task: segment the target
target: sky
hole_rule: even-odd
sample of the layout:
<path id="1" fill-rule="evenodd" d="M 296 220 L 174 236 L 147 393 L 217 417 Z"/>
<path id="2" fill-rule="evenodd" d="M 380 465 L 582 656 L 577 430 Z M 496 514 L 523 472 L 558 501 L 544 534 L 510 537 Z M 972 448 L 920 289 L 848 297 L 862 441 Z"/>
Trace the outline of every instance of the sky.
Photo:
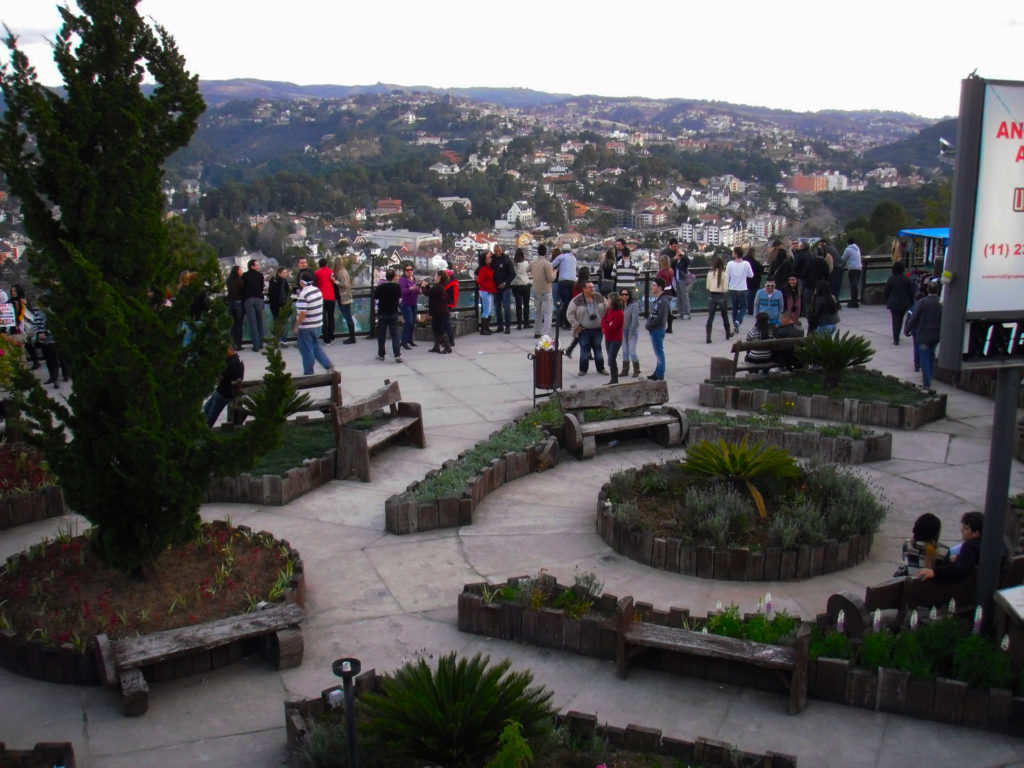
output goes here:
<path id="1" fill-rule="evenodd" d="M 447 0 L 436 2 L 346 3 L 335 0 L 140 0 L 139 12 L 169 30 L 186 59 L 189 71 L 206 80 L 252 78 L 303 84 L 365 85 L 380 82 L 405 86 L 464 87 L 522 87 L 555 93 L 716 100 L 797 111 L 882 109 L 902 111 L 933 119 L 957 115 L 961 80 L 974 71 L 983 78 L 1024 81 L 1024 4 L 1018 0 L 975 0 L 969 3 L 910 3 L 905 0 L 869 0 L 843 4 L 811 0 L 734 0 L 728 3 L 654 0 L 644 3 L 571 4 L 562 0 L 521 0 L 511 3 Z M 61 22 L 56 3 L 49 0 L 3 0 L 0 18 L 17 36 L 45 85 L 61 84 L 49 46 Z"/>

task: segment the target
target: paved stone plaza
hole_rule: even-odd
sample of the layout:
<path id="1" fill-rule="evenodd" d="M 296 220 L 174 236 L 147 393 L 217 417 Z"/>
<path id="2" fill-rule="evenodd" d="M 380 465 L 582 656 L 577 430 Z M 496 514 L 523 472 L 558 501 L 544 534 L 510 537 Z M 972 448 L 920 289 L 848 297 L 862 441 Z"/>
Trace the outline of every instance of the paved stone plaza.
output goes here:
<path id="1" fill-rule="evenodd" d="M 584 462 L 565 457 L 555 469 L 507 484 L 484 500 L 471 527 L 398 537 L 384 533 L 384 500 L 531 407 L 531 331 L 503 335 L 462 337 L 451 355 L 427 354 L 425 344 L 405 353 L 403 366 L 375 360 L 376 345 L 362 338 L 355 346 L 331 345 L 326 351 L 342 372 L 345 398 L 367 395 L 389 378 L 400 382 L 403 398 L 422 403 L 429 448 L 387 447 L 373 459 L 374 482 L 335 481 L 282 508 L 222 503 L 203 507 L 204 519 L 229 519 L 289 540 L 304 559 L 307 589 L 304 662 L 299 668 L 276 672 L 258 656 L 206 675 L 152 685 L 150 711 L 140 718 L 122 718 L 117 695 L 107 690 L 40 683 L 0 670 L 0 739 L 13 748 L 29 748 L 37 741 L 73 741 L 80 767 L 236 765 L 257 768 L 281 765 L 285 758 L 284 700 L 311 697 L 336 682 L 329 667 L 336 657 L 357 656 L 365 669 L 389 670 L 418 653 L 483 652 L 528 668 L 555 693 L 555 706 L 590 713 L 613 725 L 641 724 L 680 738 L 711 737 L 757 752 L 771 750 L 797 755 L 801 766 L 899 767 L 924 761 L 930 768 L 1024 766 L 1024 739 L 812 701 L 801 715 L 786 715 L 785 696 L 635 669 L 624 682 L 615 676 L 614 663 L 457 632 L 456 599 L 464 583 L 546 571 L 570 584 L 574 567 L 596 572 L 608 592 L 703 614 L 720 600 L 752 611 L 765 591 L 771 591 L 776 606 L 809 619 L 823 611 L 828 594 L 845 589 L 857 591 L 892 574 L 901 546 L 917 514 L 932 510 L 943 520 L 945 539 L 952 539 L 961 513 L 983 505 L 993 411 L 992 401 L 937 384 L 949 396 L 948 419 L 893 437 L 893 459 L 861 468 L 893 504 L 868 560 L 850 570 L 805 581 L 756 584 L 702 580 L 647 568 L 613 553 L 595 533 L 594 514 L 598 488 L 617 469 L 684 454 L 641 440 L 599 447 L 596 459 Z M 710 356 L 728 353 L 719 327 L 712 346 L 704 343 L 704 317 L 696 314 L 691 322 L 678 321 L 666 341 L 670 401 L 680 407 L 697 407 L 697 385 L 708 375 Z M 868 335 L 878 350 L 871 366 L 914 381 L 910 344 L 891 345 L 889 313 L 881 306 L 843 312 L 841 328 Z M 80 519 L 67 516 L 0 532 L 0 557 L 11 554 Z M 604 385 L 606 376 L 577 377 L 575 360 L 566 361 L 566 387 Z M 243 351 L 248 377 L 257 376 L 263 357 Z M 1024 466 L 1014 461 L 1011 492 L 1024 491 Z M 650 343 L 640 338 L 643 376 L 652 370 Z M 294 345 L 284 351 L 289 371 L 301 371 Z"/>

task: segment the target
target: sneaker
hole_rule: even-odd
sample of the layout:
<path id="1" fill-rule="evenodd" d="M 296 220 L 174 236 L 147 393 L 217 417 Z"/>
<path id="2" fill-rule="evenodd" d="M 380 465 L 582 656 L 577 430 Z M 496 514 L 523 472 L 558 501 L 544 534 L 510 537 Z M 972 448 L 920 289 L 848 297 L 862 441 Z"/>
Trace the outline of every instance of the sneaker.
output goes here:
<path id="1" fill-rule="evenodd" d="M 395 359 L 395 362 L 398 363 L 402 363 L 403 361 L 402 357 L 401 356 L 397 356 Z"/>
<path id="2" fill-rule="evenodd" d="M 351 338 L 347 338 L 341 343 L 346 344 L 355 344 L 357 339 L 349 337 Z"/>
<path id="3" fill-rule="evenodd" d="M 691 315 L 690 314 L 686 314 L 681 318 L 684 320 L 689 320 L 691 319 Z"/>
<path id="4" fill-rule="evenodd" d="M 587 371 L 579 371 L 577 375 L 581 377 L 587 375 Z"/>
<path id="5" fill-rule="evenodd" d="M 386 359 L 387 358 L 383 355 L 377 355 L 376 358 L 379 361 L 385 361 Z"/>

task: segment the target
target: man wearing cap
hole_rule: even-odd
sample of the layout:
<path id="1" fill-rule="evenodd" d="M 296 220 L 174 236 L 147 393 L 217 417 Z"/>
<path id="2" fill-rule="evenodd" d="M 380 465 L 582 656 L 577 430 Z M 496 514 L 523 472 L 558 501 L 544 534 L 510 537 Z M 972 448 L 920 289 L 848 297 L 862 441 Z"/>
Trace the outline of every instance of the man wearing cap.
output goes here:
<path id="1" fill-rule="evenodd" d="M 307 269 L 300 272 L 298 280 L 300 289 L 296 301 L 296 320 L 295 324 L 296 342 L 302 361 L 304 375 L 312 375 L 314 371 L 314 361 L 319 362 L 326 370 L 333 370 L 333 365 L 320 345 L 318 336 L 322 325 L 323 307 L 323 296 L 315 284 L 314 274 Z"/>

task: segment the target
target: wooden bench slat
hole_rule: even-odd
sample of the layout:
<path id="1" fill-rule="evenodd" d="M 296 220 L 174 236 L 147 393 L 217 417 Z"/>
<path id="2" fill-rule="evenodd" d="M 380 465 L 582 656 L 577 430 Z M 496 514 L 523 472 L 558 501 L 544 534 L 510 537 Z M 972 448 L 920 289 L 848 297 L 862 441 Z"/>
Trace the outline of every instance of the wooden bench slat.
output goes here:
<path id="1" fill-rule="evenodd" d="M 135 638 L 129 638 L 115 641 L 111 644 L 117 669 L 121 670 L 144 666 L 190 654 L 198 650 L 210 650 L 230 641 L 254 637 L 297 624 L 304 620 L 305 614 L 300 605 L 289 603 L 262 611 L 227 618 L 198 625 L 166 630 Z"/>
<path id="2" fill-rule="evenodd" d="M 417 417 L 411 416 L 395 416 L 388 419 L 367 432 L 367 441 L 368 445 L 371 449 L 384 443 L 411 427 L 418 421 Z"/>
<path id="3" fill-rule="evenodd" d="M 592 422 L 583 422 L 580 426 L 581 434 L 602 434 L 624 430 L 637 429 L 675 422 L 679 419 L 673 414 L 652 414 L 618 418 Z"/>
<path id="4" fill-rule="evenodd" d="M 676 651 L 693 655 L 748 663 L 771 669 L 792 670 L 797 662 L 795 649 L 784 646 L 770 646 L 741 639 L 684 630 L 641 622 L 633 622 L 625 632 L 626 644 Z"/>
<path id="5" fill-rule="evenodd" d="M 373 414 L 399 402 L 402 398 L 398 381 L 388 384 L 372 394 L 353 403 L 341 406 L 339 410 L 342 423 L 347 422 Z"/>
<path id="6" fill-rule="evenodd" d="M 600 407 L 622 410 L 650 405 L 656 405 L 667 402 L 668 398 L 667 382 L 663 381 L 639 381 L 624 383 L 607 387 L 599 387 L 576 390 L 559 390 L 558 397 L 563 411 L 578 410 Z"/>

